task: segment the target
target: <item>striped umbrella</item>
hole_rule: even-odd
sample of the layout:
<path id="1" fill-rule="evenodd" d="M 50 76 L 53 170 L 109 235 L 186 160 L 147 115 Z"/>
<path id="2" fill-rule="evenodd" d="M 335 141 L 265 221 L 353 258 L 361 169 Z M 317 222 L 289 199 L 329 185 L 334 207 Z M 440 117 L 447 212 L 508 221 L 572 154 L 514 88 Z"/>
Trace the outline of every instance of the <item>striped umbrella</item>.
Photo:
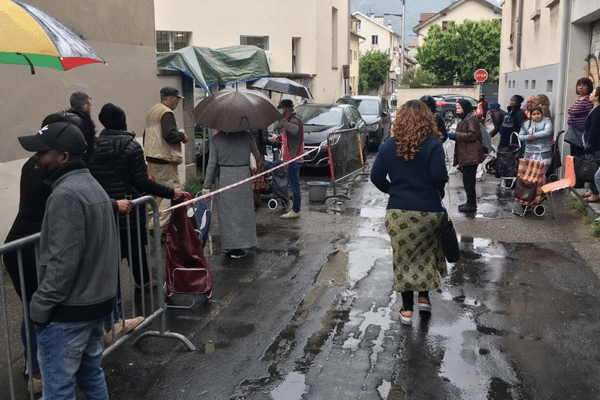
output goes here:
<path id="1" fill-rule="evenodd" d="M 49 14 L 35 7 L 18 1 L 6 0 L 0 0 L 0 63 L 6 64 L 29 65 L 33 75 L 35 73 L 34 66 L 48 67 L 65 71 L 80 66 L 95 63 L 106 63 L 103 59 L 78 35 L 60 21 Z"/>

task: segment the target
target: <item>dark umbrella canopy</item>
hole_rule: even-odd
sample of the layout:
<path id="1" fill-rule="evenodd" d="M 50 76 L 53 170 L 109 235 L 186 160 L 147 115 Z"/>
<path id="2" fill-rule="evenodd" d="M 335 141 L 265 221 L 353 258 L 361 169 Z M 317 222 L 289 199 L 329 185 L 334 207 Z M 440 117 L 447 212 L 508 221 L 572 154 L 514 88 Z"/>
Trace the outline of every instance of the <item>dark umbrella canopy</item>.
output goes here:
<path id="1" fill-rule="evenodd" d="M 226 89 L 211 95 L 200 102 L 193 110 L 194 119 L 198 125 L 204 126 L 220 130 L 226 132 L 232 132 L 255 129 L 264 129 L 274 122 L 282 118 L 282 114 L 277 109 L 271 102 L 269 98 L 257 91 L 239 90 L 230 90 Z"/>
<path id="2" fill-rule="evenodd" d="M 309 91 L 306 87 L 296 82 L 286 78 L 262 78 L 253 83 L 252 87 L 265 90 L 273 91 L 279 93 L 288 94 L 298 96 L 305 98 L 311 98 Z"/>

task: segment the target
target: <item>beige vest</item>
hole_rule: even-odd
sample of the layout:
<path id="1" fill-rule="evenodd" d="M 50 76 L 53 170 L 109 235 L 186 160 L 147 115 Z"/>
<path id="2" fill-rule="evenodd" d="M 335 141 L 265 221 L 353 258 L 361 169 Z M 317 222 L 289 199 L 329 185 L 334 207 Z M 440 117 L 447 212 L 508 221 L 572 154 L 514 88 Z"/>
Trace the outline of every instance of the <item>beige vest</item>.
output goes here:
<path id="1" fill-rule="evenodd" d="M 162 136 L 161 119 L 164 114 L 168 112 L 172 113 L 172 109 L 161 103 L 152 107 L 147 115 L 145 124 L 144 145 L 144 150 L 145 156 L 164 160 L 174 164 L 180 164 L 183 162 L 182 153 L 182 147 L 181 143 L 171 144 L 165 141 Z"/>

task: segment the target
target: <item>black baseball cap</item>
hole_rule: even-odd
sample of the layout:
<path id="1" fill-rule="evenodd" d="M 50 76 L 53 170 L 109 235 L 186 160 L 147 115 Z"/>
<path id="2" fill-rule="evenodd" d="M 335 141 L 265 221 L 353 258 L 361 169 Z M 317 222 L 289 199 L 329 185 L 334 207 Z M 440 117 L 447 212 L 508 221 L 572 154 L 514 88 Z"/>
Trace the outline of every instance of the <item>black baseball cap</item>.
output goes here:
<path id="1" fill-rule="evenodd" d="M 181 99 L 185 98 L 179 94 L 179 90 L 178 89 L 174 87 L 166 86 L 161 89 L 160 94 L 161 98 L 173 97 L 177 97 Z"/>
<path id="2" fill-rule="evenodd" d="M 36 135 L 19 137 L 18 139 L 21 145 L 25 150 L 33 152 L 42 152 L 54 149 L 67 152 L 72 155 L 83 155 L 87 149 L 87 143 L 83 134 L 77 126 L 71 123 L 63 122 L 56 122 L 47 125 L 41 128 Z"/>

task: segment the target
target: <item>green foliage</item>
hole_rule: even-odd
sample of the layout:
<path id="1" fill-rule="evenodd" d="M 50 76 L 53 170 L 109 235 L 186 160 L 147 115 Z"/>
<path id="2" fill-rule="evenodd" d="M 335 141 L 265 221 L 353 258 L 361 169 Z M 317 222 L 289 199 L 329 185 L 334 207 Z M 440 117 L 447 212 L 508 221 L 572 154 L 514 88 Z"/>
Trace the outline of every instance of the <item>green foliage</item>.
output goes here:
<path id="1" fill-rule="evenodd" d="M 359 93 L 363 94 L 371 90 L 378 90 L 380 86 L 386 82 L 389 72 L 391 64 L 391 59 L 387 53 L 376 50 L 378 51 L 369 52 L 362 56 L 359 61 Z"/>
<path id="2" fill-rule="evenodd" d="M 588 216 L 587 205 L 582 202 L 579 198 L 572 196 L 567 201 L 567 207 L 577 216 L 581 218 L 582 223 L 590 228 L 590 235 L 596 238 L 600 238 L 600 223 L 597 222 L 592 218 Z"/>
<path id="3" fill-rule="evenodd" d="M 203 187 L 203 178 L 199 176 L 198 177 L 186 181 L 183 185 L 183 189 L 188 192 L 193 196 L 202 191 Z"/>
<path id="4" fill-rule="evenodd" d="M 415 88 L 429 86 L 436 84 L 436 76 L 422 68 L 418 68 L 415 70 L 411 70 L 406 72 L 400 84 Z"/>
<path id="5" fill-rule="evenodd" d="M 438 84 L 451 84 L 455 81 L 465 84 L 472 84 L 474 80 L 474 74 L 476 70 L 482 68 L 488 71 L 488 82 L 497 82 L 499 75 L 499 63 L 501 26 L 499 20 L 487 20 L 476 22 L 466 20 L 463 24 L 457 25 L 452 21 L 448 23 L 446 31 L 442 31 L 440 26 L 436 24 L 431 26 L 422 46 L 417 48 L 417 54 L 415 58 L 423 69 L 436 75 Z"/>

